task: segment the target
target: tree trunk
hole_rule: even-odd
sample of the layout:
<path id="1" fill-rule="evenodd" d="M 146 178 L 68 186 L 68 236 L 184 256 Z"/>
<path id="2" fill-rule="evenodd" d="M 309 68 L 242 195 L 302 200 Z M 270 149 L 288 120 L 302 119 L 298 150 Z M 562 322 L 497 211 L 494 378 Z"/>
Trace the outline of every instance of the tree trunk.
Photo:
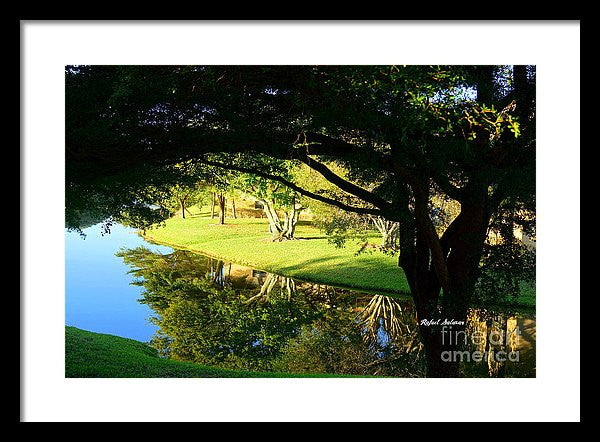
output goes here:
<path id="1" fill-rule="evenodd" d="M 224 262 L 220 260 L 213 260 L 213 265 L 211 265 L 211 269 L 213 270 L 212 283 L 221 287 L 225 287 L 225 281 Z"/>
<path id="2" fill-rule="evenodd" d="M 211 219 L 214 219 L 215 213 L 215 205 L 216 193 L 214 192 L 212 192 L 211 197 Z"/>
<path id="3" fill-rule="evenodd" d="M 382 236 L 381 247 L 395 249 L 397 246 L 398 239 L 397 239 L 399 228 L 399 223 L 387 220 L 381 217 L 369 216 L 378 230 Z"/>
<path id="4" fill-rule="evenodd" d="M 219 223 L 224 225 L 226 206 L 226 199 L 224 195 L 223 194 L 219 194 L 218 198 L 219 210 Z"/>
<path id="5" fill-rule="evenodd" d="M 292 214 L 290 217 L 290 223 L 288 227 L 287 234 L 288 239 L 293 239 L 294 237 L 296 225 L 297 225 L 300 213 L 300 210 L 298 210 L 294 209 Z"/>
<path id="6" fill-rule="evenodd" d="M 274 207 L 274 202 L 270 202 L 265 200 L 260 200 L 263 204 L 263 209 L 269 222 L 269 231 L 273 236 L 273 241 L 281 241 L 294 239 L 295 228 L 297 224 L 302 208 L 297 208 L 294 200 L 292 207 L 283 213 L 284 217 L 283 222 L 279 217 Z"/>
<path id="7" fill-rule="evenodd" d="M 429 191 L 426 182 L 411 186 L 414 204 L 411 211 L 411 193 L 408 188 L 399 187 L 400 216 L 399 235 L 401 250 L 398 262 L 406 276 L 417 312 L 417 321 L 426 356 L 428 377 L 459 377 L 461 358 L 469 356 L 463 353 L 467 312 L 473 291 L 489 220 L 487 213 L 487 185 L 474 179 L 463 190 L 469 196 L 461 201 L 461 212 L 440 238 L 434 228 L 427 208 Z M 460 324 L 443 325 L 444 320 L 456 321 Z"/>
<path id="8" fill-rule="evenodd" d="M 412 293 L 417 309 L 417 323 L 420 337 L 424 347 L 427 367 L 426 372 L 426 377 L 460 377 L 460 362 L 470 360 L 470 354 L 465 353 L 469 342 L 466 332 L 467 308 L 464 300 L 470 297 L 468 293 L 463 293 L 459 290 L 444 293 L 445 302 L 439 307 L 434 301 L 440 295 L 434 289 L 426 293 Z M 430 286 L 440 287 L 438 281 L 429 281 Z"/>
<path id="9" fill-rule="evenodd" d="M 419 329 L 422 341 L 424 345 L 427 367 L 426 376 L 434 378 L 451 378 L 460 376 L 460 361 L 467 356 L 462 352 L 464 347 L 465 333 L 465 326 L 433 326 L 427 327 L 419 324 Z"/>
<path id="10" fill-rule="evenodd" d="M 266 278 L 261 286 L 259 293 L 251 297 L 244 302 L 248 304 L 259 301 L 264 302 L 268 301 L 270 295 L 272 290 L 280 277 L 274 274 L 268 273 Z"/>
<path id="11" fill-rule="evenodd" d="M 282 276 L 280 276 L 280 280 L 282 288 L 286 290 L 288 294 L 288 298 L 287 296 L 288 301 L 291 301 L 293 295 L 295 294 L 296 290 L 296 285 L 294 280 L 290 278 Z"/>
<path id="12" fill-rule="evenodd" d="M 296 206 L 295 198 L 293 198 L 291 207 L 289 212 L 286 212 L 286 215 L 283 236 L 284 239 L 293 239 L 294 237 L 295 230 L 299 217 L 302 207 L 298 208 Z"/>
<path id="13" fill-rule="evenodd" d="M 266 200 L 260 200 L 263 205 L 263 210 L 268 220 L 269 224 L 269 233 L 275 237 L 279 236 L 283 230 L 280 220 L 274 208 L 270 202 Z"/>
<path id="14" fill-rule="evenodd" d="M 185 199 L 181 198 L 178 198 L 178 200 L 180 204 L 181 213 L 181 217 L 185 219 L 185 214 L 186 208 L 185 203 Z"/>
<path id="15" fill-rule="evenodd" d="M 237 219 L 236 212 L 236 208 L 235 201 L 232 197 L 232 215 L 233 219 Z"/>

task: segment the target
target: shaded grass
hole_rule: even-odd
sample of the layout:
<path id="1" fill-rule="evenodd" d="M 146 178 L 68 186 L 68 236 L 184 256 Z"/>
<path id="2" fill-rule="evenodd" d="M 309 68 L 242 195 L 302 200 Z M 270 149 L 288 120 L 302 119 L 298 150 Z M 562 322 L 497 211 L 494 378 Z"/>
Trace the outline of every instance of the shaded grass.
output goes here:
<path id="1" fill-rule="evenodd" d="M 79 329 L 74 327 L 65 326 L 65 378 L 172 378 L 228 377 L 236 378 L 255 377 L 359 377 L 348 375 L 307 374 L 296 374 L 265 372 L 257 372 L 238 370 L 228 370 L 187 362 L 181 362 L 159 357 L 155 349 L 139 341 L 107 334 L 96 333 Z"/>

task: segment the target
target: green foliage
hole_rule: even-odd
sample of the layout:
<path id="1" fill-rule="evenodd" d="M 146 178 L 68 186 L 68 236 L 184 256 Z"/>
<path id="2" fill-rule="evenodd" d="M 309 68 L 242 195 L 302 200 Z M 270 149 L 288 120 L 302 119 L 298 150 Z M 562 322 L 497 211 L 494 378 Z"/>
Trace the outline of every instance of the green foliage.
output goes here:
<path id="1" fill-rule="evenodd" d="M 361 320 L 370 314 L 369 308 L 375 300 L 386 300 L 381 304 L 388 306 L 398 302 L 389 297 L 374 295 L 367 304 L 361 303 L 361 313 L 357 314 L 353 309 L 341 308 L 329 311 L 326 317 L 315 322 L 309 326 L 303 326 L 299 334 L 290 340 L 282 354 L 273 364 L 275 371 L 298 373 L 338 373 L 385 376 L 422 376 L 424 372 L 424 363 L 422 355 L 419 351 L 413 351 L 413 347 L 420 347 L 415 321 L 414 311 L 409 309 L 402 319 L 405 323 L 401 327 L 411 327 L 413 331 L 408 341 L 389 323 L 384 320 L 394 314 L 385 307 L 373 323 L 365 322 Z"/>
<path id="2" fill-rule="evenodd" d="M 517 241 L 506 244 L 492 245 L 486 245 L 483 262 L 474 292 L 474 301 L 479 305 L 490 305 L 494 306 L 516 304 L 530 292 L 532 287 L 535 295 L 535 285 L 536 265 L 535 252 Z"/>
<path id="3" fill-rule="evenodd" d="M 314 211 L 315 215 L 314 224 L 317 227 L 327 235 L 328 242 L 339 248 L 344 247 L 349 239 L 351 239 L 360 244 L 364 244 L 368 239 L 368 235 L 374 233 L 369 227 L 368 222 L 365 217 L 357 214 L 343 211 L 321 205 L 318 209 Z"/>
<path id="4" fill-rule="evenodd" d="M 318 326 L 304 326 L 297 337 L 291 339 L 282 355 L 274 362 L 273 367 L 276 371 L 294 373 L 338 373 L 367 375 L 372 373 L 371 363 L 374 355 L 370 352 L 368 347 L 363 341 L 352 316 L 348 315 L 344 324 L 337 322 L 335 328 L 330 327 L 327 323 L 323 323 Z"/>
<path id="5" fill-rule="evenodd" d="M 289 157 L 289 148 L 303 146 L 301 135 L 311 131 L 350 142 L 359 147 L 353 155 L 336 154 L 333 158 L 348 170 L 347 177 L 359 184 L 375 185 L 371 191 L 382 196 L 388 196 L 393 174 L 376 163 L 374 153 L 391 154 L 408 165 L 425 169 L 434 176 L 444 176 L 459 186 L 470 179 L 465 172 L 473 168 L 492 173 L 480 140 L 488 140 L 490 147 L 501 142 L 510 143 L 504 132 L 522 138 L 523 116 L 512 107 L 511 71 L 510 67 L 447 66 L 121 66 L 117 67 L 69 67 L 66 72 L 67 94 L 67 182 L 89 182 L 99 176 L 107 176 L 141 162 L 144 168 L 157 167 L 157 162 L 214 159 L 226 164 L 253 167 L 285 177 L 287 166 L 295 160 Z M 496 88 L 504 90 L 501 96 L 490 94 L 489 101 L 482 101 L 489 75 L 495 77 Z M 127 195 L 116 193 L 112 198 L 128 201 Z M 86 153 L 90 151 L 94 154 L 87 160 Z M 148 179 L 141 175 L 136 177 L 140 181 Z M 189 149 L 190 144 L 200 148 Z"/>

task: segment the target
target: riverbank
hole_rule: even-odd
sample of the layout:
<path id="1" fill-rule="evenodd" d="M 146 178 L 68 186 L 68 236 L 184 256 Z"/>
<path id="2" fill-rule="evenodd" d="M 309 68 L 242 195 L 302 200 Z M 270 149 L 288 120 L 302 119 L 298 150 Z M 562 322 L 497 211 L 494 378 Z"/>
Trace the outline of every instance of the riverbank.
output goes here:
<path id="1" fill-rule="evenodd" d="M 231 377 L 233 378 L 258 377 L 357 377 L 351 376 L 316 374 L 312 375 L 297 375 L 285 373 L 259 372 L 221 369 L 188 362 L 181 362 L 159 357 L 156 350 L 142 342 L 112 335 L 91 332 L 73 327 L 65 326 L 65 377 L 70 378 L 195 378 Z"/>
<path id="2" fill-rule="evenodd" d="M 271 242 L 266 219 L 248 218 L 226 219 L 226 224 L 220 226 L 217 219 L 211 219 L 208 211 L 199 211 L 195 208 L 191 208 L 192 213 L 185 218 L 175 217 L 166 221 L 165 226 L 151 229 L 146 232 L 144 238 L 152 242 L 200 253 L 257 269 L 310 282 L 330 285 L 362 291 L 394 295 L 409 295 L 409 287 L 404 273 L 398 266 L 398 257 L 375 251 L 367 251 L 356 255 L 361 245 L 351 240 L 341 249 L 328 242 L 327 237 L 309 222 L 300 222 L 296 229 L 297 240 L 277 242 Z M 524 287 L 521 296 L 512 305 L 516 307 L 535 308 L 535 287 Z M 375 232 L 368 240 L 376 245 L 380 239 Z"/>

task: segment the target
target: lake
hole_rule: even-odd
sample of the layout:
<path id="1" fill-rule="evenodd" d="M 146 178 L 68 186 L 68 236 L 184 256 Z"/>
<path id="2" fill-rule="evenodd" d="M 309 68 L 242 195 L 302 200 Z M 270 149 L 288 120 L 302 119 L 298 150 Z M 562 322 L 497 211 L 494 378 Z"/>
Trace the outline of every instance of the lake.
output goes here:
<path id="1" fill-rule="evenodd" d="M 66 257 L 65 272 L 66 325 L 96 332 L 112 334 L 147 342 L 158 327 L 147 321 L 152 311 L 148 307 L 137 302 L 142 290 L 138 287 L 130 285 L 132 278 L 127 272 L 131 269 L 114 255 L 122 248 L 132 248 L 144 245 L 156 251 L 167 253 L 173 250 L 167 247 L 148 244 L 133 230 L 115 223 L 110 233 L 102 236 L 100 225 L 91 226 L 83 230 L 85 239 L 77 232 L 65 232 L 65 253 Z"/>

